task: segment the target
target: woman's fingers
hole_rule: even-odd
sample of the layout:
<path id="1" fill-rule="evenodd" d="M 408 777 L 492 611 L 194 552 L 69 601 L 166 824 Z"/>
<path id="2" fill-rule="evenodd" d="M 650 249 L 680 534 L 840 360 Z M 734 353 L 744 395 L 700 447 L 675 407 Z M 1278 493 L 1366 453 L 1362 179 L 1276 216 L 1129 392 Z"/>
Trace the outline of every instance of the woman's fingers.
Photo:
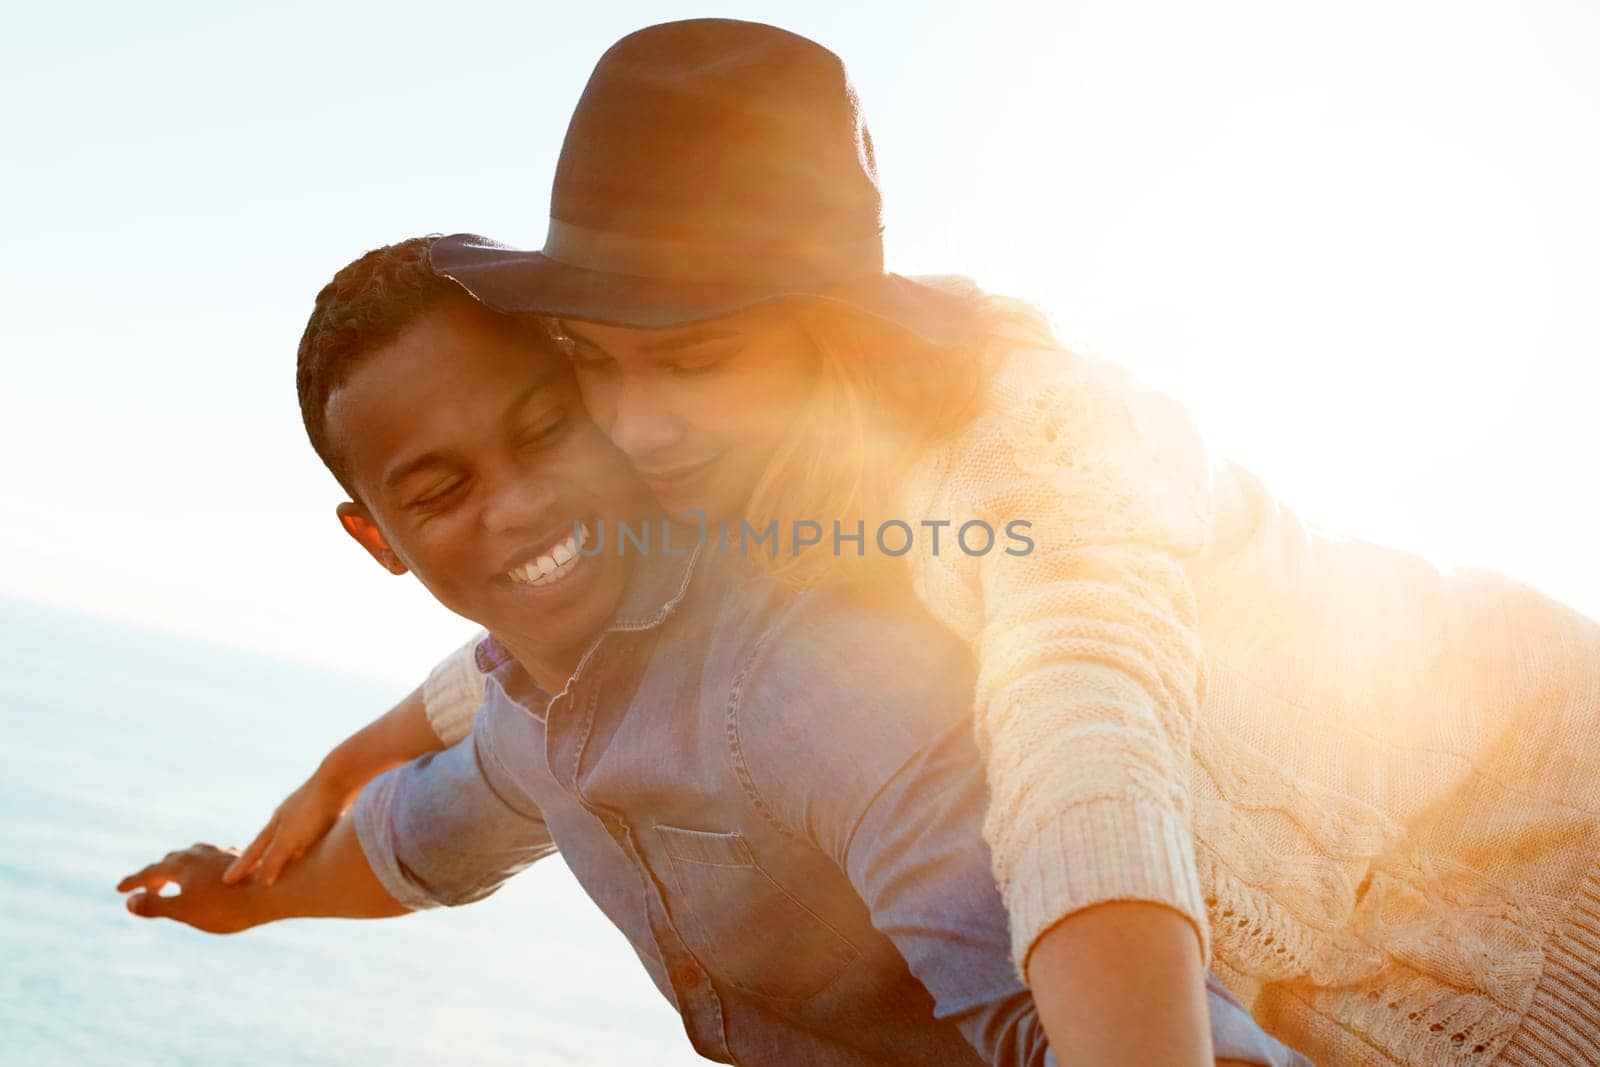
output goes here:
<path id="1" fill-rule="evenodd" d="M 270 887 L 275 883 L 282 870 L 293 858 L 290 846 L 282 832 L 275 836 L 263 855 L 261 860 L 257 877 L 261 884 Z"/>
<path id="2" fill-rule="evenodd" d="M 223 875 L 224 884 L 234 885 L 247 875 L 256 867 L 270 843 L 274 839 L 279 820 L 276 812 L 246 848 L 229 866 Z"/>

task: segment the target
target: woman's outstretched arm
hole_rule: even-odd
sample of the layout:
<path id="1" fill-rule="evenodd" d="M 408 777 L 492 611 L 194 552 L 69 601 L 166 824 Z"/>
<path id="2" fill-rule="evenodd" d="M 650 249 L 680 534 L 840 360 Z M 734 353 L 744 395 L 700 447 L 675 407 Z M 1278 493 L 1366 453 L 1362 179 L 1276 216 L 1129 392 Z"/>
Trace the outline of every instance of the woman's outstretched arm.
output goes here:
<path id="1" fill-rule="evenodd" d="M 326 833 L 371 778 L 427 752 L 444 748 L 470 733 L 472 718 L 482 701 L 484 684 L 474 661 L 474 651 L 482 632 L 440 662 L 425 681 L 389 710 L 328 752 L 312 775 L 280 804 L 263 828 L 223 874 L 226 884 L 235 884 L 254 873 L 257 881 L 269 886 Z"/>

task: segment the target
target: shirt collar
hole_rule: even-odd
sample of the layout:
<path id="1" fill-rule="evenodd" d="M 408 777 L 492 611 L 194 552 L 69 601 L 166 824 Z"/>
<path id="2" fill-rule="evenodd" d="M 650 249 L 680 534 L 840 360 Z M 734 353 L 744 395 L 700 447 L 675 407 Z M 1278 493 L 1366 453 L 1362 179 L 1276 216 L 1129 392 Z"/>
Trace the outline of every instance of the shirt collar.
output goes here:
<path id="1" fill-rule="evenodd" d="M 704 545 L 695 540 L 692 548 L 675 550 L 669 554 L 663 550 L 672 542 L 663 536 L 663 545 L 651 545 L 652 551 L 637 552 L 632 575 L 616 610 L 602 633 L 648 630 L 660 625 L 671 615 L 683 598 L 692 579 Z M 479 673 L 490 674 L 511 660 L 510 652 L 490 633 L 474 648 L 474 658 Z M 669 525 L 677 535 L 673 540 L 687 544 L 697 528 L 659 519 L 655 528 L 662 533 Z"/>

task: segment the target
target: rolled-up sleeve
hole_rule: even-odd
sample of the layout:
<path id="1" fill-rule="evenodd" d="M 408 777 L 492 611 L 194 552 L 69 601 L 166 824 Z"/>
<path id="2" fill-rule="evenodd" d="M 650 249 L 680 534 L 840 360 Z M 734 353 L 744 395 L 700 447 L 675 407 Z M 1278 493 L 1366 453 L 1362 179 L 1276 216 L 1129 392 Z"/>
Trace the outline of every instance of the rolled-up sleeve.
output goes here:
<path id="1" fill-rule="evenodd" d="M 505 880 L 556 850 L 543 817 L 526 803 L 512 803 L 487 779 L 475 734 L 447 749 L 429 754 L 377 777 L 363 789 L 351 813 L 357 835 L 371 870 L 394 900 L 414 910 L 471 903 L 492 894 Z"/>

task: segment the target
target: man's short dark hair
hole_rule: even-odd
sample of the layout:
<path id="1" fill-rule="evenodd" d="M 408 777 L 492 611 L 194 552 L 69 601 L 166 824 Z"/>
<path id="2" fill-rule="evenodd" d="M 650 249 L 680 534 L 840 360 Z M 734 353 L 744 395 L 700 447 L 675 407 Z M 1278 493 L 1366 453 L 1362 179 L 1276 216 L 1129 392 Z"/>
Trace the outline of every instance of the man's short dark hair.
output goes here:
<path id="1" fill-rule="evenodd" d="M 404 330 L 429 309 L 451 300 L 472 302 L 472 297 L 452 280 L 436 273 L 428 263 L 428 251 L 439 235 L 413 238 L 370 251 L 340 270 L 318 294 L 298 349 L 296 381 L 302 419 L 313 448 L 347 493 L 355 494 L 326 435 L 326 411 L 330 395 L 348 381 L 355 368 L 374 350 L 397 339 Z"/>

